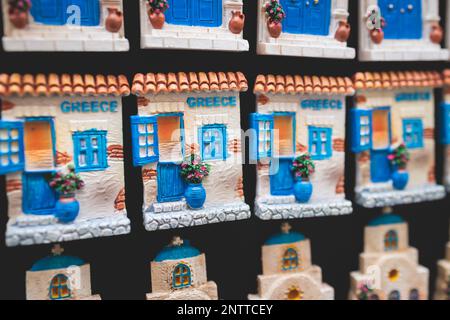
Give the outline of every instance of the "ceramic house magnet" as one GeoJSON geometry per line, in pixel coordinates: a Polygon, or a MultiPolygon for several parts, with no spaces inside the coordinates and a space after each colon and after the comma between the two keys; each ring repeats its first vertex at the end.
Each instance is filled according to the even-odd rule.
{"type": "Polygon", "coordinates": [[[436,281],[436,290],[434,298],[436,300],[450,300],[450,242],[448,242],[446,248],[446,258],[438,262],[438,277],[436,281]]]}
{"type": "Polygon", "coordinates": [[[260,218],[265,220],[348,214],[352,212],[351,202],[345,199],[344,180],[345,145],[345,99],[347,95],[353,95],[354,90],[351,80],[347,78],[324,77],[259,75],[256,80],[254,91],[257,97],[257,113],[250,114],[250,126],[252,130],[250,156],[257,164],[257,179],[255,207],[255,214],[260,218]]]}
{"type": "Polygon", "coordinates": [[[441,199],[446,195],[443,187],[436,184],[435,173],[435,158],[434,97],[433,88],[442,84],[440,74],[435,72],[420,72],[412,71],[408,72],[357,73],[354,80],[356,89],[355,107],[351,111],[351,147],[356,156],[356,202],[365,207],[382,207],[441,199]]]}
{"type": "Polygon", "coordinates": [[[128,82],[124,76],[60,75],[37,75],[1,74],[0,79],[0,93],[2,105],[2,116],[0,122],[0,174],[6,176],[6,186],[9,220],[6,233],[6,244],[10,246],[40,244],[130,233],[130,229],[125,206],[122,129],[122,96],[130,93],[128,82]]]}
{"type": "Polygon", "coordinates": [[[64,250],[57,244],[52,250],[52,255],[44,258],[36,262],[26,274],[26,296],[27,300],[100,300],[100,295],[92,295],[91,288],[91,284],[90,265],[79,258],[62,254],[64,250]]]}
{"type": "Polygon", "coordinates": [[[3,48],[7,51],[129,51],[129,44],[124,35],[123,8],[122,0],[2,0],[4,33],[3,40],[3,48]]]}
{"type": "Polygon", "coordinates": [[[348,0],[258,0],[258,27],[257,50],[258,54],[314,57],[321,58],[355,59],[355,49],[347,47],[347,41],[350,35],[351,29],[348,19],[348,0]]]}
{"type": "Polygon", "coordinates": [[[151,263],[152,293],[147,294],[147,300],[218,300],[218,291],[215,282],[207,280],[206,263],[205,254],[194,247],[190,245],[189,241],[180,239],[179,237],[174,237],[173,241],[161,251],[151,263]]]}
{"type": "Polygon", "coordinates": [[[403,61],[448,60],[448,51],[440,46],[443,39],[443,31],[440,25],[439,0],[359,0],[359,59],[365,61],[403,61]]]}
{"type": "Polygon", "coordinates": [[[440,116],[439,114],[440,122],[440,134],[441,142],[444,146],[444,152],[445,156],[444,163],[444,183],[447,189],[450,190],[450,70],[445,70],[443,74],[444,82],[444,97],[443,101],[440,106],[440,116]]]}
{"type": "Polygon", "coordinates": [[[247,41],[243,39],[243,31],[245,20],[245,16],[243,12],[243,0],[140,0],[141,48],[158,49],[156,48],[177,49],[208,50],[233,51],[249,51],[249,45],[247,41]]]}
{"type": "Polygon", "coordinates": [[[139,74],[135,76],[132,90],[138,97],[138,115],[131,117],[133,156],[134,166],[141,166],[144,189],[144,202],[143,207],[145,228],[149,231],[245,219],[250,217],[250,208],[244,201],[243,190],[239,92],[247,90],[247,82],[243,74],[230,72],[226,73],[184,73],[163,74],[139,74]]]}
{"type": "Polygon", "coordinates": [[[408,241],[408,225],[400,216],[392,214],[384,214],[371,221],[364,231],[364,251],[360,256],[360,270],[351,273],[351,286],[350,299],[357,300],[424,300],[428,299],[428,283],[429,273],[428,269],[418,264],[418,253],[417,249],[410,247],[408,241]]]}
{"type": "Polygon", "coordinates": [[[310,241],[303,234],[291,231],[289,224],[283,224],[281,233],[273,236],[268,239],[262,248],[262,264],[263,274],[258,276],[258,294],[248,296],[249,300],[334,300],[334,289],[327,284],[322,282],[322,275],[320,266],[312,265],[311,258],[311,252],[310,241]]]}

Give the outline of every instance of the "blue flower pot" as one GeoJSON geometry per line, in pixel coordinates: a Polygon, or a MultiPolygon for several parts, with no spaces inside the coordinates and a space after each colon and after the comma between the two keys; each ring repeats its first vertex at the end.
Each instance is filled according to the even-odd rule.
{"type": "Polygon", "coordinates": [[[392,184],[396,190],[401,190],[405,189],[407,184],[408,184],[409,176],[408,172],[403,170],[397,170],[392,173],[392,184]]]}
{"type": "Polygon", "coordinates": [[[393,172],[392,176],[392,180],[394,189],[398,190],[402,190],[405,189],[409,179],[409,175],[407,171],[402,171],[404,170],[399,171],[397,170],[393,172]]]}
{"type": "Polygon", "coordinates": [[[307,203],[310,199],[312,195],[313,189],[312,183],[308,181],[304,181],[300,179],[297,179],[294,185],[294,195],[297,202],[302,203],[307,203]]]}
{"type": "Polygon", "coordinates": [[[206,192],[204,188],[201,183],[197,184],[189,183],[186,188],[185,193],[186,202],[191,209],[201,209],[203,206],[205,202],[206,198],[206,192]]]}
{"type": "Polygon", "coordinates": [[[73,197],[62,197],[57,201],[56,206],[56,211],[55,216],[60,222],[65,223],[69,223],[74,221],[77,217],[79,213],[80,205],[79,207],[79,202],[73,197]]]}

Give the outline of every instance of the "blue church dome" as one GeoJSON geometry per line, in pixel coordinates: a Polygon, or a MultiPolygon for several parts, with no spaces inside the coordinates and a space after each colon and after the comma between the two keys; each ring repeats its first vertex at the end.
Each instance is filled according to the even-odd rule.
{"type": "Polygon", "coordinates": [[[283,232],[270,237],[265,243],[265,245],[275,245],[292,243],[305,240],[306,239],[304,235],[300,233],[296,232],[289,232],[287,233],[283,232]]]}
{"type": "Polygon", "coordinates": [[[156,262],[161,262],[167,260],[177,260],[181,259],[194,257],[200,255],[201,253],[199,250],[192,246],[188,240],[184,240],[182,245],[169,245],[165,247],[162,251],[160,251],[154,260],[156,262]]]}
{"type": "Polygon", "coordinates": [[[385,225],[394,224],[404,223],[404,221],[399,215],[391,214],[384,214],[370,221],[368,225],[372,227],[377,226],[385,225]]]}
{"type": "Polygon", "coordinates": [[[47,270],[62,269],[67,268],[71,266],[81,266],[85,264],[83,260],[79,258],[70,256],[55,255],[53,256],[49,256],[39,260],[32,266],[31,271],[42,271],[47,270]]]}

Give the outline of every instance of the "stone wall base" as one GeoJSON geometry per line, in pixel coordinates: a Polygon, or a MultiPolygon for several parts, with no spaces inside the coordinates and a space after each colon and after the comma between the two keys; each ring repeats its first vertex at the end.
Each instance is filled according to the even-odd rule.
{"type": "Polygon", "coordinates": [[[413,46],[405,50],[404,48],[400,49],[383,49],[365,50],[361,50],[359,54],[359,60],[362,61],[447,61],[449,58],[449,54],[446,49],[434,50],[436,49],[430,50],[422,46],[413,47],[413,46]]]}
{"type": "Polygon", "coordinates": [[[306,44],[296,43],[291,44],[269,43],[258,43],[257,48],[257,53],[263,55],[273,55],[296,56],[319,58],[327,58],[350,59],[354,59],[356,55],[354,48],[350,48],[341,46],[325,45],[306,44]]]}
{"type": "Polygon", "coordinates": [[[68,52],[81,51],[92,52],[129,51],[129,43],[127,39],[111,37],[109,38],[102,38],[98,39],[94,37],[92,38],[84,37],[80,38],[72,37],[74,38],[59,37],[46,38],[26,37],[3,37],[3,47],[5,51],[30,51],[34,52],[41,51],[64,51],[68,52]]]}

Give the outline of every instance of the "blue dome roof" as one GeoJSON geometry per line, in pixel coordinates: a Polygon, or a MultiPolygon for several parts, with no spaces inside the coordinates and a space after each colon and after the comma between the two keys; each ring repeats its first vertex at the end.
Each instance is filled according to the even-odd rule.
{"type": "Polygon", "coordinates": [[[304,235],[300,233],[296,232],[289,232],[287,233],[280,233],[273,236],[268,239],[265,243],[265,245],[275,245],[291,243],[305,240],[306,239],[304,235]]]}
{"type": "Polygon", "coordinates": [[[54,255],[56,256],[49,256],[39,260],[32,266],[31,271],[40,271],[58,269],[62,269],[67,268],[71,266],[81,266],[86,263],[81,259],[76,257],[68,256],[54,255]]]}
{"type": "Polygon", "coordinates": [[[391,214],[384,214],[370,221],[368,225],[372,227],[375,226],[385,225],[394,224],[404,223],[404,221],[399,215],[391,214]]]}
{"type": "Polygon", "coordinates": [[[167,260],[175,260],[194,257],[200,255],[201,253],[199,250],[192,246],[188,240],[184,240],[182,245],[168,245],[160,252],[158,254],[154,260],[156,262],[161,262],[167,260]]]}

